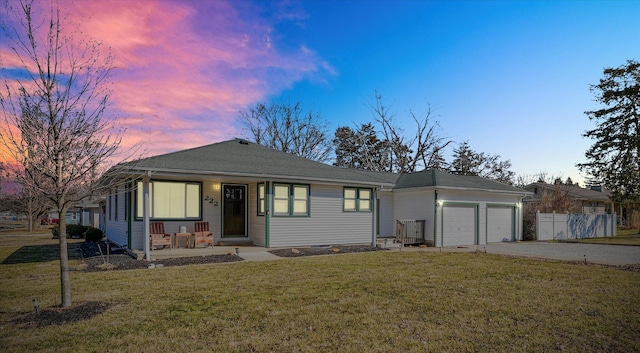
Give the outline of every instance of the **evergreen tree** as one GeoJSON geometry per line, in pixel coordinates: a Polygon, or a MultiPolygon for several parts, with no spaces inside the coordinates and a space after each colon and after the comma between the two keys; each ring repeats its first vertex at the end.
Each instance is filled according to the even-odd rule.
{"type": "Polygon", "coordinates": [[[508,184],[513,184],[514,172],[510,170],[511,166],[510,160],[501,161],[499,155],[486,154],[482,152],[479,153],[471,149],[467,141],[465,141],[456,149],[454,149],[453,158],[451,165],[452,173],[462,175],[479,176],[508,184]]]}
{"type": "Polygon", "coordinates": [[[583,136],[596,141],[584,154],[588,162],[577,165],[581,170],[587,172],[591,179],[589,183],[606,185],[611,192],[615,200],[636,202],[640,200],[640,165],[639,161],[640,147],[640,63],[629,59],[626,64],[616,68],[605,68],[603,77],[598,84],[591,86],[591,91],[595,96],[595,101],[603,105],[601,109],[585,112],[591,121],[596,122],[596,127],[585,132],[583,136]]]}

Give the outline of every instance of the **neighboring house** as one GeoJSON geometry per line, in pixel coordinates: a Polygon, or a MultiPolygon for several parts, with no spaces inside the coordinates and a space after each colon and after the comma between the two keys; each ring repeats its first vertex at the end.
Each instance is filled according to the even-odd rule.
{"type": "Polygon", "coordinates": [[[217,243],[250,242],[255,245],[269,248],[280,247],[375,243],[378,237],[392,237],[396,230],[396,220],[424,220],[424,232],[428,241],[436,246],[483,244],[488,242],[521,240],[522,229],[521,202],[527,191],[479,177],[459,176],[433,170],[407,174],[379,173],[335,167],[278,151],[239,139],[235,139],[200,147],[152,157],[114,167],[104,180],[116,185],[106,199],[105,220],[107,238],[114,242],[132,249],[147,249],[148,221],[159,220],[164,222],[166,232],[175,233],[183,226],[192,233],[195,221],[208,221],[217,243]]]}
{"type": "Polygon", "coordinates": [[[100,206],[101,200],[97,199],[93,199],[91,200],[85,200],[75,205],[74,209],[79,210],[80,214],[79,224],[86,226],[90,226],[96,228],[101,228],[100,219],[101,208],[100,206]]]}
{"type": "MultiPolygon", "coordinates": [[[[600,187],[584,188],[573,185],[559,184],[533,183],[523,188],[533,194],[527,197],[522,201],[525,203],[539,204],[545,194],[553,194],[565,196],[571,204],[571,212],[587,214],[595,213],[600,214],[609,214],[614,212],[614,203],[610,198],[610,194],[607,190],[600,187]]],[[[560,210],[554,210],[557,212],[565,212],[560,210]]]]}

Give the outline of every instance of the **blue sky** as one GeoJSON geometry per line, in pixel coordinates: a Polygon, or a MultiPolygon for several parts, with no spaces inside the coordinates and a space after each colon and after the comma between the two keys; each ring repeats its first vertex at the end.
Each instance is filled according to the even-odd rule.
{"type": "MultiPolygon", "coordinates": [[[[515,174],[530,175],[540,172],[584,182],[575,165],[584,161],[584,152],[592,143],[581,135],[593,126],[583,111],[597,109],[588,85],[598,83],[604,67],[619,67],[629,59],[640,60],[640,1],[267,1],[141,0],[119,1],[95,0],[77,1],[57,0],[68,23],[62,29],[77,28],[82,35],[99,40],[116,57],[111,86],[113,90],[108,116],[127,130],[122,147],[140,144],[148,156],[208,144],[243,135],[238,114],[259,102],[282,101],[301,102],[305,108],[318,112],[330,122],[331,135],[338,126],[354,126],[374,120],[369,107],[377,90],[396,114],[396,123],[409,132],[415,126],[408,113],[424,114],[429,103],[434,111],[431,119],[441,122],[441,135],[457,142],[467,141],[475,151],[499,155],[512,161],[515,174]]],[[[0,77],[20,77],[20,63],[0,37],[0,77]]],[[[0,8],[0,15],[10,24],[16,22],[0,8]]],[[[47,5],[49,0],[40,0],[37,4],[47,5]]]]}
{"type": "Polygon", "coordinates": [[[272,98],[299,101],[319,112],[337,126],[366,122],[372,119],[369,107],[375,90],[381,92],[385,102],[394,108],[399,123],[408,130],[413,126],[407,110],[424,113],[429,102],[442,128],[441,134],[457,142],[468,141],[474,150],[500,155],[512,161],[516,174],[533,174],[541,171],[582,181],[575,164],[584,161],[584,153],[591,143],[580,135],[593,126],[583,111],[597,108],[588,85],[597,83],[605,66],[621,66],[628,59],[640,60],[640,2],[622,1],[597,2],[501,1],[411,1],[399,2],[371,1],[311,1],[302,4],[307,16],[301,23],[290,23],[280,29],[288,35],[283,40],[304,43],[330,64],[336,73],[298,82],[272,98]]]}

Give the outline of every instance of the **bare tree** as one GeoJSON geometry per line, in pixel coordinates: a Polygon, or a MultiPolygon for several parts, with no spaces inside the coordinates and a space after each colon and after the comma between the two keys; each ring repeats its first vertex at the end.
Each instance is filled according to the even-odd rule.
{"type": "Polygon", "coordinates": [[[108,83],[113,61],[111,53],[104,55],[97,41],[84,39],[77,41],[68,33],[64,33],[59,7],[53,4],[44,9],[37,9],[38,2],[24,0],[19,2],[7,2],[4,7],[17,23],[10,26],[4,23],[2,29],[13,55],[21,64],[21,79],[3,78],[3,90],[0,97],[5,123],[0,140],[18,166],[16,176],[23,186],[46,197],[60,215],[59,226],[61,297],[63,306],[71,306],[71,291],[67,248],[65,214],[73,204],[91,195],[104,164],[114,157],[120,144],[123,130],[114,130],[113,121],[104,116],[110,94],[108,83]],[[40,24],[37,19],[38,11],[43,11],[45,20],[40,24]]]}
{"type": "Polygon", "coordinates": [[[47,201],[41,193],[35,193],[31,190],[23,189],[20,192],[12,194],[4,193],[0,193],[0,211],[9,211],[15,214],[20,219],[26,219],[28,232],[30,232],[39,227],[40,219],[48,209],[52,209],[48,199],[47,201]]]}
{"type": "MultiPolygon", "coordinates": [[[[382,95],[376,91],[374,95],[374,103],[370,105],[375,122],[379,128],[379,137],[372,138],[369,133],[365,134],[359,134],[362,147],[354,152],[360,154],[354,157],[365,160],[366,169],[380,171],[401,173],[410,172],[433,168],[442,169],[446,164],[442,156],[442,151],[452,142],[439,135],[439,123],[431,123],[432,111],[429,104],[426,113],[421,118],[412,111],[408,112],[415,123],[414,135],[408,135],[405,130],[399,127],[394,120],[395,116],[390,107],[384,105],[382,95]]],[[[337,149],[341,147],[341,138],[348,135],[339,135],[340,127],[336,132],[336,138],[333,142],[337,149]]],[[[336,151],[336,155],[343,154],[350,151],[336,151]]],[[[373,124],[366,124],[360,127],[369,126],[373,128],[373,124]]],[[[338,160],[335,165],[341,165],[338,160]]]]}
{"type": "Polygon", "coordinates": [[[319,114],[312,111],[304,112],[299,102],[293,104],[283,102],[268,104],[260,103],[246,111],[240,113],[241,120],[249,134],[248,138],[261,145],[316,161],[325,162],[329,160],[331,155],[331,141],[329,137],[327,128],[328,124],[319,114]]]}

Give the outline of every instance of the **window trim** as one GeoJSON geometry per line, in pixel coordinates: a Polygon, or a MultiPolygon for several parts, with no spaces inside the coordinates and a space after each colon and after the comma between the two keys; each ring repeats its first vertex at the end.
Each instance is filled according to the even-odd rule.
{"type": "Polygon", "coordinates": [[[310,184],[284,183],[273,183],[273,190],[271,199],[273,200],[272,215],[275,217],[310,217],[310,184]],[[284,198],[276,198],[275,190],[277,186],[283,186],[287,187],[288,191],[288,198],[287,196],[288,207],[287,212],[276,212],[275,204],[276,200],[284,200],[284,198]],[[294,208],[295,198],[295,188],[304,188],[306,191],[306,208],[305,212],[295,212],[294,208]]]}
{"type": "Polygon", "coordinates": [[[257,193],[256,197],[257,201],[257,216],[265,216],[267,211],[266,208],[266,201],[267,187],[265,182],[262,182],[257,184],[257,193]],[[262,199],[260,193],[261,187],[263,192],[262,199]]]}
{"type": "Polygon", "coordinates": [[[114,201],[115,199],[114,206],[114,220],[117,221],[118,221],[118,196],[119,190],[120,189],[116,188],[116,191],[114,195],[114,201]]]}
{"type": "MultiPolygon", "coordinates": [[[[171,180],[155,179],[149,181],[150,187],[149,189],[150,193],[149,197],[150,217],[149,219],[155,221],[198,221],[202,220],[203,208],[202,200],[203,196],[203,182],[197,181],[171,180]],[[167,183],[179,183],[184,185],[185,189],[185,217],[177,218],[157,217],[159,218],[153,217],[153,197],[154,189],[153,184],[154,182],[167,183]],[[199,190],[197,202],[198,206],[198,217],[186,217],[187,205],[186,199],[187,195],[187,185],[198,185],[199,190]]],[[[138,215],[138,206],[144,201],[140,199],[138,189],[142,190],[143,184],[142,180],[140,178],[134,182],[136,186],[134,190],[135,198],[135,202],[133,214],[134,221],[141,221],[144,219],[144,215],[138,215]]]]}
{"type": "Polygon", "coordinates": [[[343,187],[343,202],[342,204],[343,212],[373,212],[372,202],[373,202],[373,188],[349,187],[343,187]],[[355,203],[355,209],[346,209],[346,200],[353,200],[355,203]],[[361,202],[365,200],[369,200],[369,205],[368,209],[360,210],[361,202]],[[355,198],[347,198],[346,195],[347,190],[351,190],[355,191],[355,198]],[[369,191],[369,197],[366,199],[361,197],[361,191],[369,191]]]}

